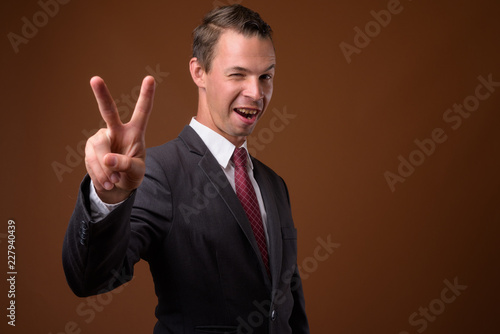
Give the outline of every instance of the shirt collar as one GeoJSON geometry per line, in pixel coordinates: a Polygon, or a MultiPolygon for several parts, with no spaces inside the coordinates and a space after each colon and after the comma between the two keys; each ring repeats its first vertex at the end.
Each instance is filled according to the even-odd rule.
{"type": "MultiPolygon", "coordinates": [[[[217,160],[221,167],[227,168],[236,147],[229,141],[221,135],[208,127],[198,122],[194,116],[189,124],[201,138],[212,154],[217,160]]],[[[253,169],[253,165],[248,153],[247,144],[246,139],[241,147],[245,148],[247,152],[248,165],[253,169]]]]}

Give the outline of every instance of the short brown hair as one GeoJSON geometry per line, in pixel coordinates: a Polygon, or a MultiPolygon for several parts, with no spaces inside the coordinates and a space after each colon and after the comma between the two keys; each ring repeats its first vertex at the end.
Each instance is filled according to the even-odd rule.
{"type": "Polygon", "coordinates": [[[205,16],[202,22],[193,32],[193,57],[196,57],[205,71],[209,72],[214,55],[214,50],[220,36],[224,29],[232,29],[248,37],[257,35],[262,38],[268,38],[272,40],[272,29],[267,23],[263,21],[258,13],[238,4],[237,4],[214,9],[205,16]]]}

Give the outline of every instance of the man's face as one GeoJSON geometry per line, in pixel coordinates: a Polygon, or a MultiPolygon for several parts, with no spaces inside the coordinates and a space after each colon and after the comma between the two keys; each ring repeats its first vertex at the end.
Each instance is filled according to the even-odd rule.
{"type": "Polygon", "coordinates": [[[263,39],[257,36],[247,37],[232,30],[227,30],[222,33],[216,46],[210,71],[204,74],[205,79],[204,94],[199,95],[202,100],[197,119],[203,124],[222,135],[237,146],[241,145],[247,136],[251,134],[257,123],[264,113],[270,101],[273,90],[273,80],[275,72],[275,54],[272,42],[269,38],[263,39]]]}

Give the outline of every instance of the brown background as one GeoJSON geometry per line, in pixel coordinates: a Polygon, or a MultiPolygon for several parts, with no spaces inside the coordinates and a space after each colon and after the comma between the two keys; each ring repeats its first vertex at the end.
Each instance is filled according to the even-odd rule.
{"type": "MultiPolygon", "coordinates": [[[[445,111],[474,93],[480,76],[500,82],[499,6],[494,0],[462,1],[401,0],[402,11],[385,27],[348,63],[339,46],[342,41],[354,45],[355,28],[374,20],[370,12],[386,9],[389,1],[284,1],[244,0],[240,3],[259,11],[275,30],[278,65],[273,101],[255,133],[260,143],[256,155],[285,178],[291,193],[295,222],[299,232],[299,265],[303,266],[305,295],[311,328],[313,333],[418,333],[500,333],[498,271],[500,132],[500,86],[455,130],[442,119],[445,111]],[[413,140],[430,138],[434,128],[442,128],[447,138],[403,183],[397,183],[392,193],[383,173],[398,173],[399,155],[407,159],[417,147],[413,140]],[[441,311],[438,302],[447,279],[468,287],[441,311]],[[424,327],[409,324],[409,315],[431,304],[438,315],[424,327]],[[320,238],[341,245],[327,258],[316,252],[320,238]],[[285,127],[272,126],[277,111],[294,115],[285,127]]],[[[116,98],[131,93],[147,73],[147,66],[169,73],[158,86],[154,109],[147,131],[147,146],[155,146],[175,137],[195,113],[197,93],[188,73],[191,32],[206,12],[226,0],[158,1],[69,1],[16,53],[7,37],[10,32],[21,35],[24,16],[30,21],[42,9],[36,1],[6,1],[0,5],[2,32],[1,126],[2,186],[0,243],[1,277],[7,276],[7,220],[16,220],[17,327],[6,326],[7,288],[3,277],[0,286],[0,331],[11,333],[65,333],[132,333],[151,333],[155,321],[153,313],[156,302],[147,263],[138,263],[135,280],[123,289],[96,300],[99,310],[91,320],[89,300],[75,297],[66,284],[61,263],[62,240],[85,168],[78,154],[68,161],[68,150],[77,152],[86,137],[84,133],[98,128],[100,117],[88,83],[91,75],[101,75],[116,98]],[[56,162],[71,170],[57,177],[52,165],[56,162]]],[[[132,111],[122,99],[118,101],[125,115],[132,111]]]]}

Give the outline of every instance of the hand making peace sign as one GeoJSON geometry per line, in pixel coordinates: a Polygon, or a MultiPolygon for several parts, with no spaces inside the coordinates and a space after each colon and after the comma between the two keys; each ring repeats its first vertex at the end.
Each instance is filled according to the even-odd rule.
{"type": "Polygon", "coordinates": [[[90,82],[93,91],[102,117],[107,124],[107,128],[101,129],[94,135],[87,140],[85,151],[85,162],[87,171],[93,182],[98,195],[106,203],[117,203],[127,198],[142,182],[145,172],[145,158],[146,154],[145,139],[145,132],[150,113],[152,109],[155,89],[155,84],[153,76],[147,76],[143,80],[138,100],[131,119],[128,123],[123,124],[120,119],[116,105],[103,80],[99,77],[93,77],[90,82]]]}

